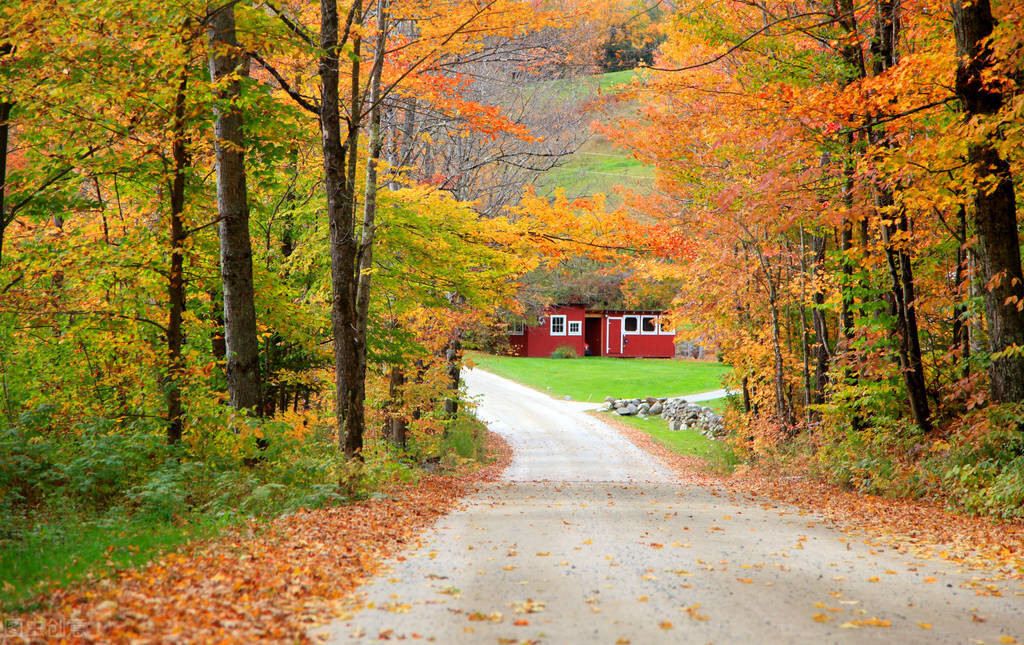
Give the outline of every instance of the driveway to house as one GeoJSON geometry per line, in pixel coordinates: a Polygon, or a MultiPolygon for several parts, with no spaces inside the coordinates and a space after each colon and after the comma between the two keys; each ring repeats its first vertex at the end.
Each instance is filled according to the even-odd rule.
{"type": "Polygon", "coordinates": [[[972,574],[945,562],[918,559],[826,527],[819,518],[784,505],[731,497],[723,490],[678,483],[667,469],[575,403],[557,400],[489,373],[473,370],[464,376],[471,394],[481,397],[478,415],[511,443],[515,455],[502,481],[488,485],[424,535],[421,546],[394,561],[391,570],[365,586],[353,615],[310,633],[315,639],[338,643],[390,641],[453,643],[872,643],[998,643],[1024,639],[1024,586],[1014,582],[999,585],[1001,596],[981,595],[972,586],[972,574]]]}

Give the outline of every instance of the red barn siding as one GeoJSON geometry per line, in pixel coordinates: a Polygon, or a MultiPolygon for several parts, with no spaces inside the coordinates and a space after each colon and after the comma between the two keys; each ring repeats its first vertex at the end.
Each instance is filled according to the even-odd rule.
{"type": "Polygon", "coordinates": [[[585,311],[584,306],[568,305],[553,307],[545,311],[540,325],[527,327],[525,335],[525,350],[522,355],[534,357],[549,357],[559,346],[569,346],[580,356],[584,355],[584,337],[582,332],[584,323],[585,311]],[[552,317],[565,316],[565,321],[563,329],[564,333],[555,335],[551,334],[552,324],[552,317]],[[572,335],[568,334],[570,322],[578,322],[580,326],[580,335],[572,335]]]}
{"type": "Polygon", "coordinates": [[[661,312],[647,311],[617,311],[591,312],[588,326],[585,307],[577,305],[561,305],[546,310],[539,325],[527,327],[524,334],[509,336],[513,352],[518,356],[547,357],[560,346],[569,346],[580,356],[585,355],[586,345],[590,347],[592,355],[600,355],[632,357],[669,358],[675,355],[674,333],[660,330],[658,319],[661,312]],[[564,334],[552,334],[552,317],[565,316],[564,334]],[[569,333],[570,322],[579,322],[579,335],[569,333]]]}
{"type": "Polygon", "coordinates": [[[622,345],[622,356],[630,357],[672,358],[675,354],[674,332],[661,332],[659,320],[661,312],[647,311],[618,311],[605,314],[623,318],[622,345]],[[653,329],[644,325],[645,321],[649,325],[653,324],[653,329]]]}

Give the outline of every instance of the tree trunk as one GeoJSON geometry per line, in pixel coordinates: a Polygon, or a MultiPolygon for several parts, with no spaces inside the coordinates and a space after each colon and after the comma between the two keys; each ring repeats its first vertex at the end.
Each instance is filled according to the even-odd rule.
{"type": "Polygon", "coordinates": [[[395,365],[391,367],[389,379],[389,413],[385,421],[385,433],[392,445],[402,448],[406,447],[407,433],[407,422],[399,413],[402,401],[402,387],[405,382],[405,373],[401,366],[395,365]]]}
{"type": "Polygon", "coordinates": [[[959,354],[959,359],[961,363],[961,375],[964,379],[970,375],[969,361],[971,353],[966,297],[965,291],[969,294],[970,286],[966,283],[970,280],[969,253],[966,247],[967,232],[965,207],[961,206],[958,214],[956,264],[953,287],[957,300],[953,310],[951,350],[959,354]]]}
{"type": "Polygon", "coordinates": [[[218,104],[214,110],[216,119],[214,124],[220,247],[220,266],[223,289],[224,333],[226,353],[226,373],[231,406],[258,414],[262,412],[257,326],[255,309],[252,260],[241,113],[238,104],[242,87],[238,76],[244,73],[247,62],[241,52],[236,38],[234,4],[228,2],[209,16],[208,34],[211,51],[209,63],[211,80],[218,86],[218,104]]]}
{"type": "Polygon", "coordinates": [[[183,218],[185,195],[185,171],[188,161],[185,139],[185,103],[188,72],[183,69],[175,98],[172,149],[173,171],[170,193],[170,235],[171,259],[168,276],[169,315],[166,335],[168,354],[168,371],[165,384],[167,411],[167,441],[172,444],[179,443],[182,437],[183,425],[183,408],[181,394],[183,332],[182,327],[186,298],[183,269],[185,233],[183,218]]]}
{"type": "Polygon", "coordinates": [[[842,306],[841,313],[841,326],[843,338],[848,343],[853,337],[855,320],[854,315],[854,298],[853,294],[854,282],[853,275],[854,263],[852,258],[854,227],[851,215],[853,205],[854,177],[855,169],[853,159],[853,139],[851,134],[847,140],[847,158],[843,163],[844,181],[842,200],[847,213],[843,219],[840,235],[841,289],[842,306]]]}
{"type": "Polygon", "coordinates": [[[785,391],[785,375],[783,358],[781,350],[780,325],[777,301],[777,291],[769,275],[769,307],[771,318],[774,366],[774,389],[777,419],[787,432],[791,431],[793,423],[793,417],[785,391]]]}
{"type": "MultiPolygon", "coordinates": [[[[359,131],[358,105],[359,85],[358,39],[352,54],[351,115],[346,139],[343,143],[341,134],[339,57],[341,45],[336,0],[322,0],[321,5],[321,46],[323,53],[318,64],[321,87],[320,120],[325,185],[330,235],[332,302],[331,312],[336,386],[336,420],[339,436],[339,444],[349,458],[360,456],[362,444],[364,384],[356,377],[360,352],[356,331],[356,263],[358,251],[353,219],[354,205],[354,160],[356,156],[359,131]]],[[[351,10],[351,20],[358,24],[361,12],[361,0],[354,0],[351,10]]]]}
{"type": "MultiPolygon", "coordinates": [[[[922,431],[929,432],[932,428],[923,367],[916,314],[914,282],[910,257],[906,250],[895,248],[892,241],[893,236],[901,232],[909,239],[909,228],[906,216],[901,210],[898,216],[883,211],[882,218],[895,218],[897,223],[883,222],[881,229],[892,286],[891,291],[897,322],[899,363],[907,391],[908,399],[915,422],[922,431]]],[[[880,191],[880,205],[884,210],[893,207],[891,195],[886,191],[880,191]]]]}
{"type": "Polygon", "coordinates": [[[211,314],[214,326],[211,338],[211,352],[214,358],[219,361],[225,360],[227,352],[224,331],[224,324],[223,301],[219,289],[214,288],[210,291],[211,307],[211,314]]]}
{"type": "MultiPolygon", "coordinates": [[[[371,105],[369,141],[363,218],[356,261],[356,292],[355,331],[358,354],[354,359],[355,372],[353,377],[360,385],[366,382],[366,354],[370,299],[372,283],[373,251],[376,230],[378,166],[383,145],[381,126],[382,107],[380,103],[381,95],[381,78],[385,53],[387,17],[385,0],[380,0],[378,7],[378,33],[374,53],[375,57],[369,80],[370,91],[369,100],[371,105]]],[[[354,115],[359,112],[358,87],[354,82],[352,110],[354,115]]],[[[355,158],[354,150],[349,159],[350,181],[354,184],[355,180],[353,163],[355,158]]],[[[360,428],[360,446],[362,429],[360,428]]]]}
{"type": "MultiPolygon", "coordinates": [[[[6,229],[9,223],[5,207],[5,203],[7,172],[7,159],[10,127],[9,122],[10,116],[13,106],[13,102],[3,101],[0,105],[0,268],[3,263],[3,253],[6,229]]],[[[0,58],[6,57],[12,53],[14,47],[9,43],[0,44],[0,58]]]]}
{"type": "MultiPolygon", "coordinates": [[[[977,178],[973,198],[975,228],[978,238],[983,283],[987,285],[984,296],[990,350],[995,356],[989,368],[992,400],[998,403],[1024,401],[1024,354],[1005,351],[1015,347],[1024,347],[1024,313],[1017,308],[1024,299],[1024,277],[1022,273],[1017,226],[1015,189],[1010,167],[991,140],[975,141],[968,144],[968,159],[977,178]]],[[[995,115],[1003,107],[1004,97],[995,84],[985,82],[994,64],[989,38],[996,24],[989,0],[974,0],[970,3],[952,0],[952,12],[957,49],[956,92],[962,103],[966,119],[995,115]]]]}
{"type": "Polygon", "coordinates": [[[450,419],[455,417],[458,413],[459,399],[458,393],[459,389],[461,375],[460,362],[461,341],[457,338],[451,341],[446,348],[445,353],[445,357],[447,364],[448,385],[447,388],[451,393],[446,399],[444,403],[444,412],[446,417],[450,419]]]}
{"type": "MultiPolygon", "coordinates": [[[[828,370],[831,359],[830,341],[825,313],[825,293],[816,281],[812,297],[813,306],[812,311],[812,324],[815,332],[816,342],[814,348],[815,371],[812,403],[817,404],[823,403],[825,390],[828,384],[828,370]]],[[[811,273],[813,278],[823,271],[826,251],[826,240],[825,236],[811,235],[812,269],[811,273]]]]}

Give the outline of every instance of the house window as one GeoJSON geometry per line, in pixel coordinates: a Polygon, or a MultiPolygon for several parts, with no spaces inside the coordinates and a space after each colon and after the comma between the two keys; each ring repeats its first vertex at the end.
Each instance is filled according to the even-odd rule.
{"type": "Polygon", "coordinates": [[[638,316],[625,316],[623,326],[624,333],[638,333],[638,316]]]}
{"type": "Polygon", "coordinates": [[[510,335],[517,336],[524,335],[525,331],[525,324],[520,321],[515,321],[510,324],[510,335]]]}
{"type": "Polygon", "coordinates": [[[551,322],[550,331],[550,335],[566,335],[566,315],[552,315],[550,318],[551,322]]]}
{"type": "Polygon", "coordinates": [[[642,322],[641,326],[643,334],[657,334],[657,316],[642,316],[642,322]]]}
{"type": "Polygon", "coordinates": [[[659,325],[660,333],[664,335],[675,335],[675,331],[672,327],[671,329],[669,320],[663,318],[659,320],[659,325]]]}
{"type": "Polygon", "coordinates": [[[568,321],[568,335],[574,336],[578,336],[582,335],[582,321],[568,321]]]}

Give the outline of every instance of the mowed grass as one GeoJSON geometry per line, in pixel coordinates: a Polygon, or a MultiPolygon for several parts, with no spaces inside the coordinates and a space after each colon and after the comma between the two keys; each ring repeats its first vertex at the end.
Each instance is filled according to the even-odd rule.
{"type": "Polygon", "coordinates": [[[670,430],[667,421],[658,416],[642,418],[633,416],[623,416],[614,415],[615,419],[646,432],[656,441],[677,454],[693,456],[703,459],[709,468],[718,472],[727,473],[732,471],[740,461],[725,442],[707,438],[697,431],[685,429],[676,431],[670,430]]]}
{"type": "Polygon", "coordinates": [[[622,398],[675,396],[700,393],[720,389],[722,376],[730,369],[727,365],[712,362],[675,359],[627,359],[603,357],[584,357],[573,359],[530,358],[501,356],[472,352],[468,357],[482,369],[560,397],[569,396],[578,401],[602,401],[608,396],[622,398]]]}

